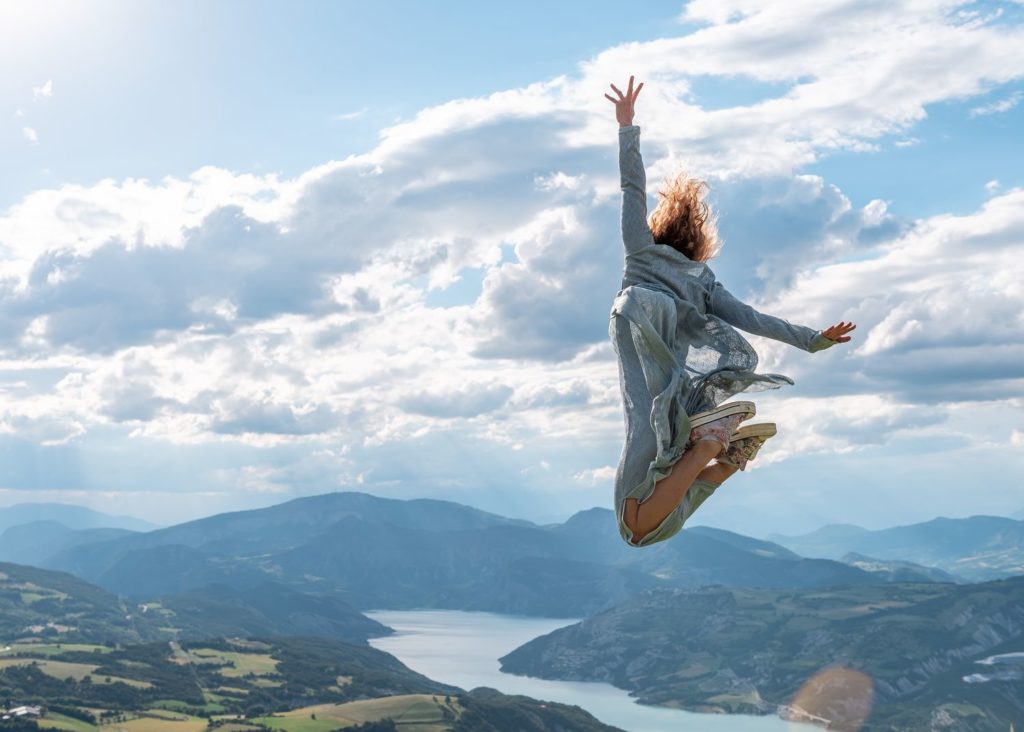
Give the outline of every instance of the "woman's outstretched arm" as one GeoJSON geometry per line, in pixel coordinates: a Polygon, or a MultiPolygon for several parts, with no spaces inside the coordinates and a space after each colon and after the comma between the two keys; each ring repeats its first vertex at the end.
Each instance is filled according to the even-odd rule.
{"type": "Polygon", "coordinates": [[[719,282],[715,283],[708,299],[708,311],[737,328],[747,332],[777,340],[809,352],[819,351],[839,343],[848,342],[852,338],[846,334],[855,328],[855,324],[842,322],[822,331],[817,331],[805,326],[791,324],[786,320],[762,313],[736,298],[719,282]]]}
{"type": "Polygon", "coordinates": [[[615,104],[617,120],[619,124],[619,162],[621,187],[623,194],[621,220],[622,236],[627,255],[634,253],[654,243],[647,221],[646,176],[639,148],[639,127],[633,125],[635,101],[644,83],[633,89],[634,77],[630,76],[625,95],[616,86],[610,85],[618,98],[605,94],[606,98],[615,104]]]}

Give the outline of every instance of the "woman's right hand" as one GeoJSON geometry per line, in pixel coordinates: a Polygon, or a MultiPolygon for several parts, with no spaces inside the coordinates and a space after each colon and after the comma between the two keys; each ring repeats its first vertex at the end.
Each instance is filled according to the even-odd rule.
{"type": "Polygon", "coordinates": [[[637,97],[643,86],[641,82],[634,91],[634,77],[630,76],[626,93],[624,94],[613,84],[610,85],[612,90],[618,95],[617,99],[606,93],[604,96],[615,105],[616,118],[619,123],[620,127],[626,127],[633,124],[634,112],[634,105],[637,97]]]}
{"type": "Polygon", "coordinates": [[[857,327],[852,323],[841,322],[822,331],[822,335],[837,343],[842,343],[850,341],[852,337],[845,335],[857,327]]]}

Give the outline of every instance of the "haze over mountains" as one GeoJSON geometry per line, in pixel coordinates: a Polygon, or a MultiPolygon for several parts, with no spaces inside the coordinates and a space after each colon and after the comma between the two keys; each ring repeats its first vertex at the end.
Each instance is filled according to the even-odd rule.
{"type": "Polygon", "coordinates": [[[801,536],[771,536],[773,540],[803,555],[838,559],[851,552],[881,559],[905,560],[935,567],[974,581],[980,581],[1024,573],[1024,521],[994,516],[973,516],[965,519],[938,518],[923,523],[872,531],[850,525],[830,525],[801,536]]]}
{"type": "Polygon", "coordinates": [[[212,585],[249,592],[269,581],[291,587],[293,591],[337,598],[357,608],[445,608],[575,618],[607,608],[649,587],[725,586],[800,587],[871,584],[881,581],[956,581],[992,579],[1019,573],[1024,567],[1024,522],[995,517],[945,519],[875,532],[851,526],[827,527],[803,537],[779,537],[778,544],[708,527],[692,527],[668,541],[640,551],[625,545],[617,535],[612,511],[598,507],[582,511],[560,524],[539,525],[436,499],[392,500],[356,492],[338,492],[294,500],[264,509],[221,514],[143,533],[122,529],[70,528],[54,521],[37,521],[8,528],[0,537],[0,559],[65,571],[115,593],[135,598],[185,594],[212,585]]]}
{"type": "MultiPolygon", "coordinates": [[[[39,566],[66,571],[116,593],[134,598],[186,593],[213,584],[248,590],[272,579],[298,591],[341,598],[359,608],[406,608],[429,607],[576,618],[612,605],[648,587],[715,584],[800,587],[875,583],[881,576],[832,559],[806,559],[778,545],[715,529],[696,528],[642,552],[626,546],[617,535],[612,511],[596,508],[577,513],[564,523],[540,526],[491,514],[450,502],[427,499],[396,501],[350,491],[299,499],[264,509],[218,515],[154,531],[110,536],[72,534],[60,536],[65,547],[38,553],[39,566]]],[[[36,548],[14,528],[0,537],[0,548],[24,562],[36,548]]]]}
{"type": "Polygon", "coordinates": [[[148,531],[159,527],[154,524],[134,517],[108,514],[78,505],[45,502],[43,503],[22,503],[0,508],[0,532],[14,526],[40,521],[54,521],[72,529],[105,528],[117,528],[135,531],[148,531]]]}

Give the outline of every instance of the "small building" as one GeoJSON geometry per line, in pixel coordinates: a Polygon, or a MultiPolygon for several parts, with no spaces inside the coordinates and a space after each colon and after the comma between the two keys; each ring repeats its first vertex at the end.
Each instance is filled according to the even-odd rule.
{"type": "Polygon", "coordinates": [[[7,720],[14,718],[38,718],[43,716],[42,708],[39,706],[24,705],[16,707],[7,710],[2,719],[7,720]]]}

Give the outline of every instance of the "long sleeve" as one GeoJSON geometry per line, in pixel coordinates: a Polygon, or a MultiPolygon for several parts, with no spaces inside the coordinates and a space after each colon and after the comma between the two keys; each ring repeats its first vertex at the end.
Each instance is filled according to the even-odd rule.
{"type": "Polygon", "coordinates": [[[619,161],[622,196],[621,226],[623,242],[627,256],[653,244],[653,238],[647,222],[646,176],[639,147],[639,138],[640,128],[635,125],[619,128],[619,161]]]}
{"type": "Polygon", "coordinates": [[[817,331],[804,326],[794,325],[783,319],[761,313],[736,298],[719,281],[715,283],[708,299],[708,311],[735,327],[750,333],[780,341],[809,352],[816,352],[832,346],[835,342],[822,335],[821,331],[817,331]]]}

